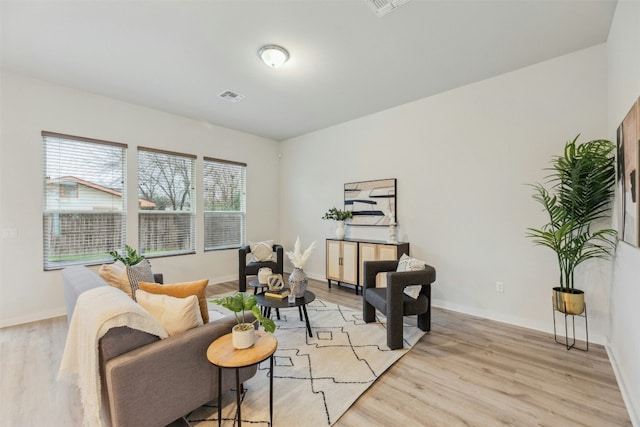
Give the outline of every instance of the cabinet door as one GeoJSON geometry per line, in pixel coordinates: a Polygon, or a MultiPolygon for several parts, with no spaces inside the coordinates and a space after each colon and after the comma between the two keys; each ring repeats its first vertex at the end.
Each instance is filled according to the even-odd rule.
{"type": "Polygon", "coordinates": [[[377,253],[378,257],[376,258],[379,260],[397,260],[398,258],[397,250],[397,246],[393,245],[377,245],[378,250],[377,253]]]}
{"type": "Polygon", "coordinates": [[[341,272],[341,254],[342,242],[338,241],[328,240],[326,242],[326,260],[327,264],[326,269],[327,279],[342,281],[341,272]]]}
{"type": "Polygon", "coordinates": [[[353,284],[357,284],[358,276],[358,243],[354,242],[342,242],[342,282],[353,284]]]}
{"type": "MultiPolygon", "coordinates": [[[[398,260],[398,247],[394,245],[388,245],[378,244],[377,247],[377,260],[398,260]]],[[[386,274],[377,274],[376,283],[376,287],[386,287],[387,283],[387,279],[386,274]]]]}
{"type": "Polygon", "coordinates": [[[377,260],[377,244],[371,243],[362,243],[362,241],[359,245],[359,250],[360,254],[359,259],[359,269],[360,273],[359,280],[359,285],[363,287],[364,281],[364,269],[363,269],[365,261],[373,261],[377,260]]]}

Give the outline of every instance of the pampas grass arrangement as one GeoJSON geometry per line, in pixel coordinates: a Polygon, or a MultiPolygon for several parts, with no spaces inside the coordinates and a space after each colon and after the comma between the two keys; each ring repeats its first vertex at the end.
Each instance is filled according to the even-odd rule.
{"type": "Polygon", "coordinates": [[[308,259],[312,252],[315,247],[316,241],[312,242],[307,249],[303,253],[301,250],[301,243],[298,235],[294,247],[294,251],[290,251],[286,252],[288,257],[294,266],[294,267],[298,268],[303,269],[308,259]]]}

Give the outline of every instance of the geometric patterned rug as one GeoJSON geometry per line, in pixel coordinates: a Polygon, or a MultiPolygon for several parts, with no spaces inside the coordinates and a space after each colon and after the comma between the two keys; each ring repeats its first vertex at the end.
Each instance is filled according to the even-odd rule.
{"type": "MultiPolygon", "coordinates": [[[[415,326],[404,325],[404,349],[390,350],[386,345],[386,319],[377,312],[378,322],[367,324],[363,322],[361,312],[317,299],[306,306],[314,337],[308,337],[304,323],[300,320],[297,308],[280,309],[281,320],[274,319],[277,325],[275,335],[279,342],[274,359],[274,426],[332,426],[368,387],[414,345],[425,333],[415,326]]],[[[269,360],[261,363],[255,376],[245,383],[242,405],[242,423],[254,426],[269,426],[269,381],[268,376],[269,360]]],[[[185,417],[191,426],[204,427],[217,426],[217,400],[204,405],[185,417]]],[[[235,390],[223,394],[223,425],[235,426],[236,406],[235,390]]]]}

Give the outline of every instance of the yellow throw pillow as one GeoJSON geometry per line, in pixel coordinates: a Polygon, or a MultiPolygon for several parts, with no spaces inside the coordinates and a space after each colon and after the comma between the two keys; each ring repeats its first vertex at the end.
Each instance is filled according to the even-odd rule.
{"type": "Polygon", "coordinates": [[[199,308],[198,298],[194,295],[184,298],[178,298],[167,295],[153,294],[137,289],[136,294],[137,302],[157,320],[167,332],[169,336],[177,334],[199,326],[203,325],[203,320],[199,308]]]}
{"type": "Polygon", "coordinates": [[[204,279],[198,281],[163,285],[149,282],[138,282],[138,288],[149,293],[167,295],[179,298],[184,298],[188,296],[195,295],[198,299],[202,318],[204,323],[208,323],[209,321],[208,307],[206,297],[206,288],[208,284],[208,279],[204,279]]]}
{"type": "Polygon", "coordinates": [[[100,266],[98,273],[102,279],[106,281],[110,285],[126,292],[131,298],[131,291],[125,265],[120,260],[112,264],[105,264],[100,266]]]}

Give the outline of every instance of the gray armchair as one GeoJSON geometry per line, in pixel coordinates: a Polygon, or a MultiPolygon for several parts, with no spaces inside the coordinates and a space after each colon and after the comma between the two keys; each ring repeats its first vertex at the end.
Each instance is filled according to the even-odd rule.
{"type": "Polygon", "coordinates": [[[252,275],[257,275],[260,268],[266,267],[271,268],[273,274],[283,274],[283,265],[284,261],[283,259],[284,251],[283,246],[274,243],[273,250],[276,255],[276,261],[256,262],[252,261],[247,264],[247,255],[251,253],[251,249],[249,245],[244,246],[239,249],[239,292],[245,292],[246,290],[247,282],[246,277],[252,275]]]}
{"type": "Polygon", "coordinates": [[[436,272],[433,267],[425,264],[425,269],[418,271],[396,272],[398,261],[370,261],[364,262],[363,305],[363,318],[366,323],[374,322],[376,308],[387,317],[387,344],[390,349],[398,349],[403,347],[403,316],[417,315],[417,323],[419,328],[424,331],[429,331],[431,324],[431,284],[436,280],[436,272]],[[418,298],[414,299],[403,293],[405,287],[411,285],[423,285],[418,298]],[[387,288],[376,288],[376,274],[385,272],[387,276],[387,288]]]}

